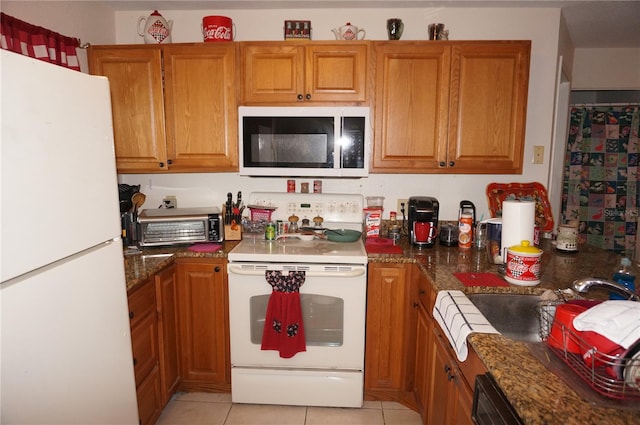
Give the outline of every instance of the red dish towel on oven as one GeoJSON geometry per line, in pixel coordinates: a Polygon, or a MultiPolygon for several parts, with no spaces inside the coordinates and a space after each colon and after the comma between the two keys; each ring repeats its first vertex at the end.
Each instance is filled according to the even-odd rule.
{"type": "Polygon", "coordinates": [[[305,281],[305,272],[299,272],[291,271],[284,275],[279,271],[265,271],[265,279],[273,288],[267,307],[261,350],[278,350],[281,358],[290,358],[299,352],[306,352],[306,347],[299,289],[305,281]]]}

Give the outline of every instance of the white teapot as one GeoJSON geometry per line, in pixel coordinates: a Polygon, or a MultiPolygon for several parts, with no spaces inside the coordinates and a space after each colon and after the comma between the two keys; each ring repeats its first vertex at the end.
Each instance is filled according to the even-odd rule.
{"type": "Polygon", "coordinates": [[[138,20],[138,34],[144,38],[146,44],[166,44],[171,43],[171,31],[173,22],[172,20],[166,21],[158,11],[156,10],[147,18],[141,16],[138,20]],[[144,28],[141,30],[141,24],[144,24],[144,28]]]}
{"type": "Polygon", "coordinates": [[[351,40],[364,39],[366,33],[364,29],[359,29],[355,26],[348,22],[347,21],[346,25],[342,26],[337,29],[331,29],[337,40],[351,40]],[[358,38],[359,32],[362,32],[362,37],[358,38]]]}

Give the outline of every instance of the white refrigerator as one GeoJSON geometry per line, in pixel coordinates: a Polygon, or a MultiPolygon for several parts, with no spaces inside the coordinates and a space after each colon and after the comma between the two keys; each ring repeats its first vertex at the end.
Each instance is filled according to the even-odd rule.
{"type": "Polygon", "coordinates": [[[1,107],[0,172],[0,423],[5,424],[100,424],[118,425],[138,424],[138,418],[123,261],[109,86],[106,78],[90,76],[0,49],[1,107]]]}

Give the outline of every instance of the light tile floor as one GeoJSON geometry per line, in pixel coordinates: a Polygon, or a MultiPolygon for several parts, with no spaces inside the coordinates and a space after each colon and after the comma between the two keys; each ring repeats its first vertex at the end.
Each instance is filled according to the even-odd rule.
{"type": "Polygon", "coordinates": [[[422,425],[419,414],[398,403],[393,402],[365,401],[363,408],[337,408],[271,405],[232,404],[230,394],[208,393],[178,393],[169,403],[164,410],[156,425],[342,425],[422,425]]]}

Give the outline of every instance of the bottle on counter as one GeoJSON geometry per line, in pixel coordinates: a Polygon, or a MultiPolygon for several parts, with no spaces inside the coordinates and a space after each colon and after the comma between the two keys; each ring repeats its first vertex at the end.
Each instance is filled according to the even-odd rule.
{"type": "Polygon", "coordinates": [[[276,238],[276,226],[274,222],[270,222],[266,224],[265,229],[265,239],[268,240],[275,240],[276,238]]]}
{"type": "MultiPolygon", "coordinates": [[[[613,280],[619,284],[624,286],[631,291],[635,292],[635,277],[631,269],[631,261],[628,257],[623,257],[620,262],[619,266],[616,270],[613,275],[613,280]]],[[[609,300],[622,300],[627,299],[619,294],[610,291],[609,300]]]]}

